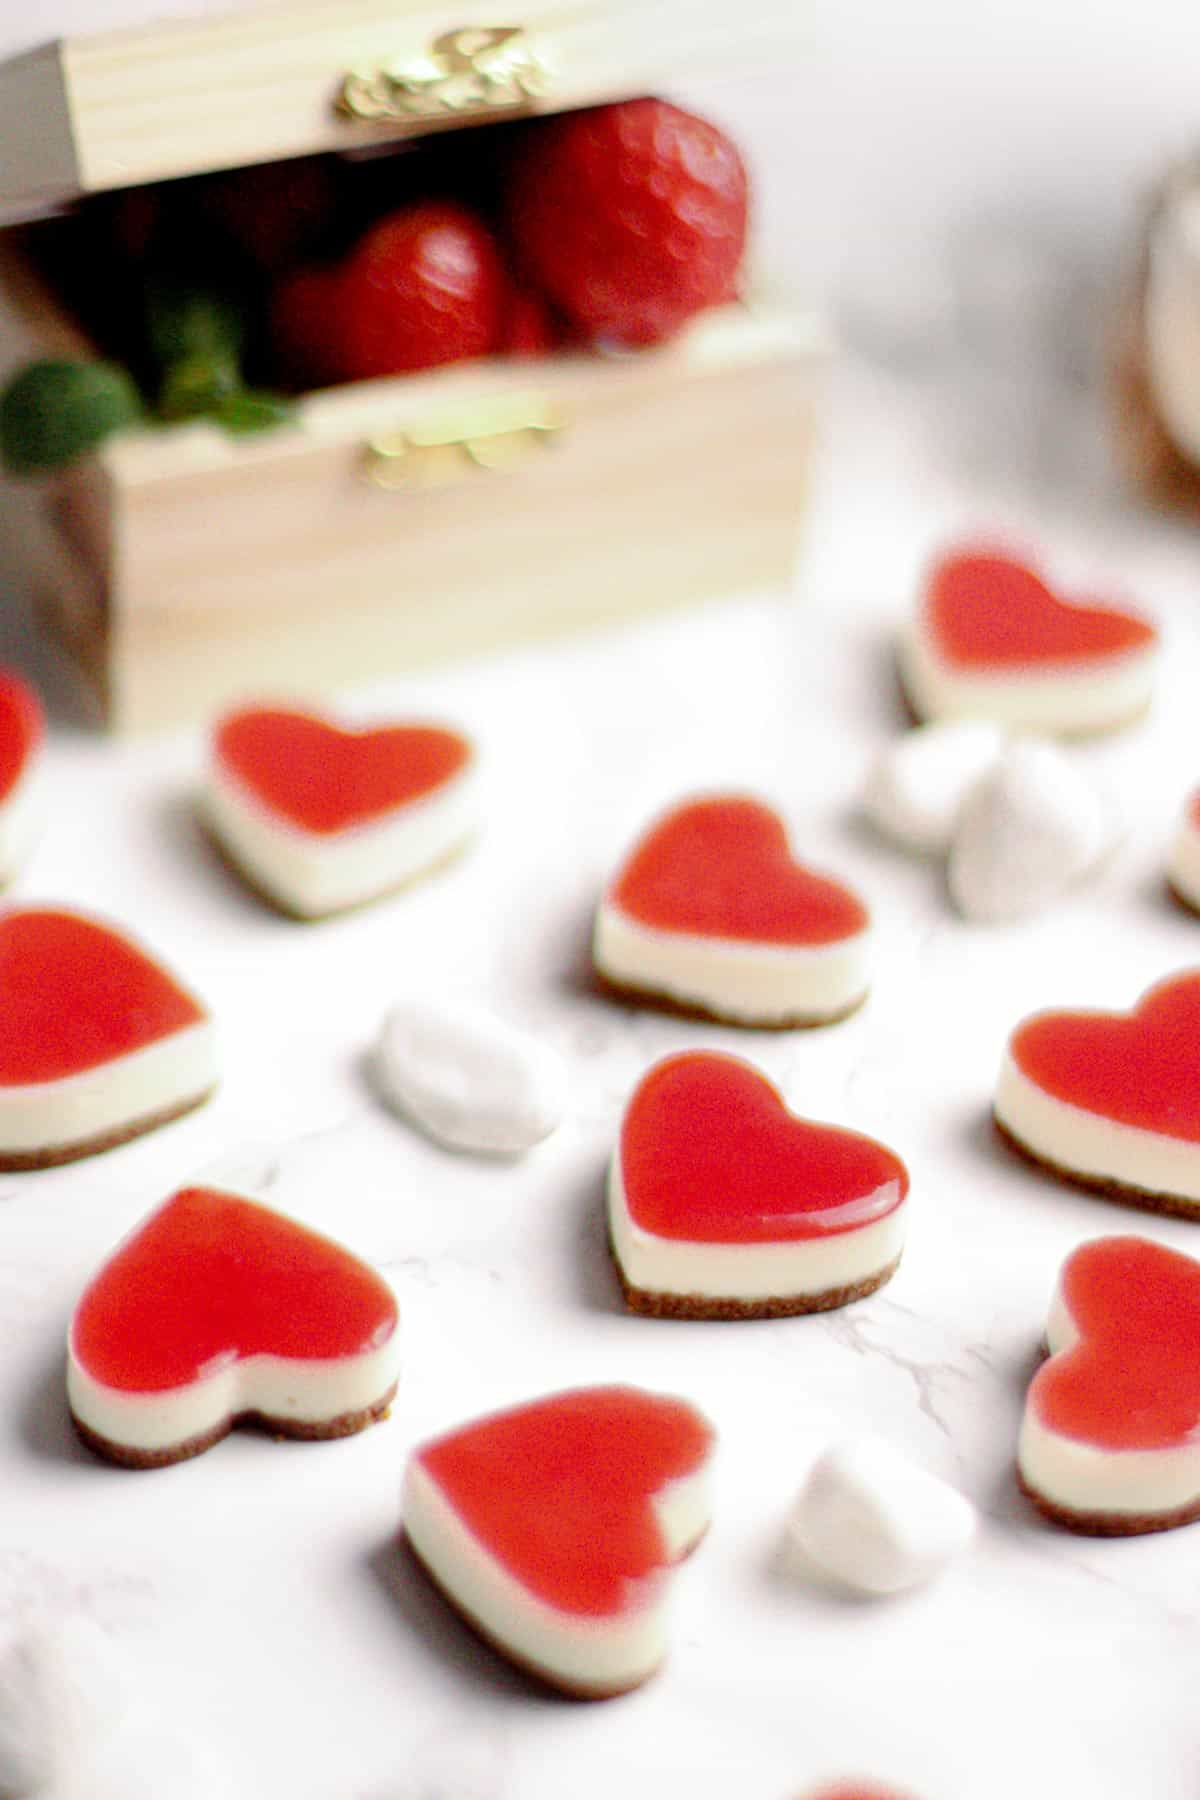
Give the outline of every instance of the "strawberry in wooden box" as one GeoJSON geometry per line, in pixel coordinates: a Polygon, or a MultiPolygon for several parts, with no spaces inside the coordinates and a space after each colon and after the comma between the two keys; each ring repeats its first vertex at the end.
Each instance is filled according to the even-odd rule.
{"type": "Polygon", "coordinates": [[[9,466],[40,480],[42,507],[22,507],[41,606],[117,730],[203,718],[247,691],[328,687],[393,668],[691,599],[788,581],[801,502],[816,338],[807,321],[753,307],[742,295],[747,179],[735,147],[712,125],[649,95],[687,71],[775,57],[796,34],[791,5],[764,9],[733,36],[726,10],[690,0],[573,5],[547,0],[521,30],[468,0],[453,17],[421,0],[314,1],[61,42],[0,67],[0,117],[41,121],[0,164],[3,360],[46,359],[8,388],[0,419],[9,466]]]}

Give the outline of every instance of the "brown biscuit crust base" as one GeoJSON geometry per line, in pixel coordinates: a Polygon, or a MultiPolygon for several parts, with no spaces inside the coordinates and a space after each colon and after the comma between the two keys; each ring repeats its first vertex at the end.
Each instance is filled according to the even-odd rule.
{"type": "Polygon", "coordinates": [[[215,1082],[198,1094],[88,1139],[71,1144],[30,1151],[14,1152],[0,1151],[0,1173],[45,1169],[61,1165],[115,1148],[191,1112],[206,1102],[215,1090],[215,1082]]]}
{"type": "Polygon", "coordinates": [[[793,1015],[781,1018],[760,1019],[736,1018],[701,1005],[679,1001],[654,990],[625,985],[605,974],[593,963],[592,976],[595,990],[604,997],[641,1009],[647,1009],[686,1019],[701,1020],[743,1029],[781,1031],[799,1029],[814,1029],[841,1022],[859,1010],[867,998],[867,989],[844,1007],[832,1013],[793,1015]]]}
{"type": "Polygon", "coordinates": [[[279,1439],[322,1441],[350,1436],[387,1417],[398,1385],[394,1381],[385,1394],[369,1407],[345,1413],[329,1420],[311,1421],[284,1419],[252,1411],[230,1417],[209,1431],[158,1450],[138,1450],[119,1444],[96,1433],[72,1411],[72,1423],[81,1441],[98,1456],[123,1468],[141,1470],[161,1468],[199,1456],[238,1427],[257,1429],[279,1439]]]}
{"type": "Polygon", "coordinates": [[[809,1295],[776,1296],[750,1301],[695,1294],[683,1295],[636,1288],[629,1282],[621,1266],[610,1237],[609,1252],[629,1310],[645,1316],[699,1320],[730,1321],[789,1317],[836,1309],[868,1296],[887,1283],[897,1270],[901,1259],[899,1255],[880,1271],[859,1281],[809,1295]]]}
{"type": "Polygon", "coordinates": [[[1184,894],[1181,890],[1168,875],[1165,884],[1167,892],[1176,905],[1193,917],[1200,916],[1200,906],[1184,894]]]}
{"type": "Polygon", "coordinates": [[[1140,1210],[1196,1221],[1200,1219],[1200,1203],[1169,1193],[1160,1193],[1104,1178],[1077,1172],[1041,1156],[1016,1137],[993,1111],[992,1117],[995,1130],[1004,1143],[1025,1161],[1067,1183],[1140,1210]]]}
{"type": "Polygon", "coordinates": [[[561,1694],[573,1699],[592,1701],[611,1699],[634,1691],[657,1673],[658,1665],[632,1681],[615,1685],[592,1685],[571,1682],[547,1666],[522,1656],[486,1627],[464,1607],[424,1560],[403,1527],[399,1543],[434,1589],[457,1616],[477,1637],[521,1672],[561,1694]]]}
{"type": "Polygon", "coordinates": [[[1167,1512],[1131,1514],[1100,1511],[1081,1512],[1061,1507],[1043,1496],[1025,1480],[1023,1474],[1018,1467],[1017,1478],[1019,1488],[1045,1518],[1080,1535],[1108,1537],[1120,1537],[1160,1532],[1200,1520],[1200,1495],[1195,1501],[1167,1512]]]}

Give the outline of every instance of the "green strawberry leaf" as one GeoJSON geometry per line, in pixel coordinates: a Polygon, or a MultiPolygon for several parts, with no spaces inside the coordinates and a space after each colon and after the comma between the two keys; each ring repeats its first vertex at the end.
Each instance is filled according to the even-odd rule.
{"type": "Polygon", "coordinates": [[[258,390],[244,390],[227,397],[216,409],[214,415],[217,422],[233,435],[246,435],[272,429],[296,421],[295,407],[281,396],[258,390]]]}
{"type": "Polygon", "coordinates": [[[0,456],[8,469],[15,474],[30,474],[62,467],[89,452],[111,434],[143,420],[142,402],[132,378],[119,365],[46,358],[21,368],[0,397],[0,456]]]}
{"type": "Polygon", "coordinates": [[[213,349],[205,352],[197,352],[172,363],[166,370],[159,393],[157,410],[163,421],[177,421],[212,414],[239,392],[241,380],[236,358],[224,351],[213,349]]]}
{"type": "Polygon", "coordinates": [[[160,369],[169,370],[178,363],[206,358],[239,365],[246,334],[246,320],[241,306],[226,294],[203,288],[178,278],[161,277],[151,283],[146,294],[146,332],[150,354],[160,369]]]}

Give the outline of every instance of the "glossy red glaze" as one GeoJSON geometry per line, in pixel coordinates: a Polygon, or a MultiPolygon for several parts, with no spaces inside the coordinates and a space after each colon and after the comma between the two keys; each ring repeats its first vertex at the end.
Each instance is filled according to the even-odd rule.
{"type": "Polygon", "coordinates": [[[1055,1098],[1123,1124],[1170,1137],[1200,1143],[1200,971],[1190,971],[1159,983],[1144,995],[1132,1013],[1051,1012],[1035,1015],[1018,1026],[1010,1041],[1009,1051],[1022,1075],[1055,1098]]]}
{"type": "Polygon", "coordinates": [[[926,584],[922,615],[943,660],[964,668],[1012,672],[1026,666],[1089,664],[1143,649],[1155,641],[1158,633],[1149,621],[1132,612],[1100,604],[1064,602],[1029,566],[999,553],[962,551],[947,556],[935,566],[926,584]]]}
{"type": "Polygon", "coordinates": [[[347,1250],[264,1206],[235,1194],[193,1187],[176,1194],[128,1237],[83,1294],[72,1324],[72,1346],[76,1359],[97,1382],[127,1393],[159,1392],[190,1384],[232,1362],[262,1354],[301,1361],[355,1357],[383,1345],[397,1327],[397,1305],[388,1284],[347,1250]]]}
{"type": "Polygon", "coordinates": [[[732,1056],[701,1051],[672,1056],[651,1069],[636,1090],[626,1111],[620,1139],[620,1167],[628,1210],[635,1224],[647,1232],[677,1241],[742,1245],[817,1239],[866,1227],[895,1210],[909,1191],[905,1165],[885,1146],[854,1132],[804,1121],[789,1112],[776,1088],[750,1064],[732,1056]]]}
{"type": "Polygon", "coordinates": [[[632,1388],[606,1387],[565,1392],[477,1421],[418,1450],[419,1461],[467,1529],[524,1589],[557,1610],[597,1619],[637,1611],[647,1595],[646,1585],[672,1562],[654,1507],[654,1498],[673,1482],[698,1473],[710,1456],[713,1432],[701,1415],[687,1403],[632,1388]]]}
{"type": "Polygon", "coordinates": [[[458,733],[431,725],[403,725],[349,732],[311,714],[279,708],[251,708],[227,716],[215,729],[214,752],[217,763],[264,807],[305,832],[325,836],[373,821],[427,796],[461,772],[471,758],[471,745],[458,733]]]}
{"type": "Polygon", "coordinates": [[[37,692],[12,670],[0,669],[0,801],[7,799],[25,770],[31,755],[43,742],[45,731],[44,713],[37,692]]]}
{"type": "Polygon", "coordinates": [[[789,946],[823,946],[861,932],[870,923],[866,907],[850,889],[797,863],[792,857],[784,824],[771,808],[749,797],[716,795],[684,802],[660,819],[640,841],[610,889],[608,899],[638,923],[661,930],[789,946]]]}
{"type": "Polygon", "coordinates": [[[53,1081],[80,1073],[152,1044],[207,1017],[203,1007],[142,949],[107,926],[72,912],[15,908],[0,914],[0,1087],[53,1081]]]}
{"type": "Polygon", "coordinates": [[[1146,1239],[1130,1236],[1100,1239],[1080,1246],[1067,1260],[1060,1277],[1060,1293],[1081,1340],[1053,1356],[1037,1371],[1028,1400],[1041,1424],[1060,1435],[1113,1451],[1163,1450],[1194,1445],[1200,1428],[1200,1262],[1146,1239]]]}

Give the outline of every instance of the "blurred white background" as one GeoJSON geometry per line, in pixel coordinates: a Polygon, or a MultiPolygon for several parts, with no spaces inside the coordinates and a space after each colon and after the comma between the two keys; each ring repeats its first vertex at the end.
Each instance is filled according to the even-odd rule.
{"type": "MultiPolygon", "coordinates": [[[[838,307],[858,330],[905,338],[949,305],[956,275],[979,254],[980,237],[1040,244],[1088,276],[1111,265],[1126,237],[1139,194],[1162,161],[1200,140],[1200,89],[1196,77],[1197,28],[1193,10],[1175,0],[1011,0],[964,6],[960,0],[914,0],[900,9],[869,0],[793,0],[812,22],[804,64],[751,82],[709,83],[695,94],[734,126],[760,174],[762,236],[772,261],[807,292],[838,307]]],[[[0,56],[60,34],[98,30],[160,17],[226,10],[232,0],[53,0],[37,9],[20,0],[0,0],[0,56]]],[[[731,41],[752,0],[730,5],[731,41]]]]}
{"type": "MultiPolygon", "coordinates": [[[[687,77],[687,42],[679,46],[680,77],[662,90],[722,123],[743,147],[755,181],[758,281],[822,312],[858,367],[871,366],[903,384],[893,404],[935,395],[941,448],[963,478],[1027,493],[1053,488],[1094,510],[1111,504],[1119,487],[1102,381],[1124,274],[1132,262],[1146,196],[1167,165],[1200,146],[1195,16],[1176,0],[1012,0],[964,6],[960,0],[912,0],[902,9],[867,0],[793,0],[805,40],[802,52],[760,72],[687,77]]],[[[0,58],[59,35],[142,25],[160,18],[286,6],[290,0],[48,0],[44,10],[0,0],[0,58]]],[[[731,61],[748,17],[778,13],[788,0],[729,0],[731,61]]],[[[720,0],[691,0],[707,12],[720,0]]]]}

